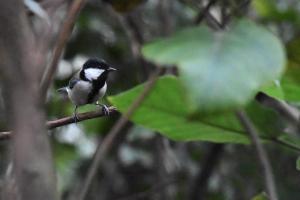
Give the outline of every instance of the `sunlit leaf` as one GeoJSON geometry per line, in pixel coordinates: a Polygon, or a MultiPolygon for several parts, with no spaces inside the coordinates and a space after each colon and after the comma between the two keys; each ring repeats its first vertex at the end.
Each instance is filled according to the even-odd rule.
{"type": "Polygon", "coordinates": [[[285,100],[293,102],[297,102],[300,101],[300,64],[296,63],[297,62],[290,61],[288,65],[287,70],[283,77],[282,76],[281,84],[284,94],[285,100]]]}
{"type": "MultiPolygon", "coordinates": [[[[210,122],[214,120],[203,120],[190,118],[186,104],[186,101],[184,96],[185,92],[177,78],[171,76],[167,76],[159,79],[150,95],[145,100],[132,117],[132,121],[158,132],[174,140],[189,141],[197,140],[202,141],[206,141],[222,143],[226,142],[235,143],[240,143],[249,144],[248,136],[241,132],[231,117],[228,118],[219,116],[216,122],[210,122]]],[[[113,105],[117,107],[122,112],[126,112],[129,106],[140,93],[143,89],[143,84],[118,95],[110,97],[109,98],[113,105]]]]}
{"type": "Polygon", "coordinates": [[[261,87],[275,80],[282,74],[285,64],[285,54],[284,49],[281,43],[275,36],[264,29],[247,20],[242,20],[237,23],[228,31],[215,33],[205,27],[195,27],[186,29],[175,34],[171,37],[154,42],[147,45],[143,48],[143,53],[146,58],[160,64],[171,65],[175,65],[179,66],[180,76],[189,95],[189,103],[200,111],[209,112],[213,111],[226,110],[244,105],[250,101],[261,87]]]}
{"type": "Polygon", "coordinates": [[[267,85],[262,87],[261,89],[260,87],[260,91],[263,92],[269,96],[279,99],[283,99],[282,100],[285,98],[284,94],[281,84],[282,83],[278,80],[276,80],[271,83],[267,85]]]}

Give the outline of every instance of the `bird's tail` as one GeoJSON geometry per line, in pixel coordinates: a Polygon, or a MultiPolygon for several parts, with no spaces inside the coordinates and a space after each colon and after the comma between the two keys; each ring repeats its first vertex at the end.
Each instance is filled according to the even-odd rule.
{"type": "Polygon", "coordinates": [[[62,88],[57,89],[57,92],[62,95],[67,95],[68,93],[67,92],[67,88],[66,87],[62,87],[62,88]]]}

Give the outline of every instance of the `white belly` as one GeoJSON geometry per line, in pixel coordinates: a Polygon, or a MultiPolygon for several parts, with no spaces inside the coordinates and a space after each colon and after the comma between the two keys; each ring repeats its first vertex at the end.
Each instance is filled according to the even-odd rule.
{"type": "MultiPolygon", "coordinates": [[[[78,106],[87,104],[88,96],[90,92],[92,87],[91,83],[84,81],[79,81],[78,84],[77,82],[71,91],[68,87],[67,89],[69,98],[73,103],[74,104],[78,106]]],[[[92,101],[92,102],[96,102],[99,98],[101,98],[105,95],[107,87],[106,82],[105,84],[99,91],[92,101]]]]}

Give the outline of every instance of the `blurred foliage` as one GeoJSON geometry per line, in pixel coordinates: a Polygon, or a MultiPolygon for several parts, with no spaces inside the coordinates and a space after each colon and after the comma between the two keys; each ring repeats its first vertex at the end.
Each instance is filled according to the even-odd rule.
{"type": "Polygon", "coordinates": [[[249,21],[244,20],[236,22],[235,26],[230,28],[230,30],[222,33],[219,32],[215,33],[204,27],[190,28],[179,33],[175,33],[174,36],[146,45],[143,51],[144,55],[149,59],[161,64],[174,64],[178,66],[180,70],[181,78],[188,92],[187,94],[191,99],[188,105],[192,105],[200,112],[226,110],[244,105],[250,101],[258,90],[264,85],[279,77],[283,71],[285,64],[285,54],[282,45],[278,39],[262,28],[249,21]],[[233,75],[238,73],[238,77],[233,75]]]}
{"type": "MultiPolygon", "coordinates": [[[[165,135],[174,140],[191,141],[200,140],[214,142],[246,143],[249,143],[248,138],[231,128],[223,128],[219,125],[214,126],[214,119],[211,124],[203,122],[193,119],[189,119],[187,104],[184,98],[185,91],[184,91],[179,82],[175,77],[162,77],[156,84],[152,92],[133,115],[132,120],[136,123],[152,129],[165,135]]],[[[108,98],[121,112],[126,112],[128,107],[141,92],[143,90],[143,86],[139,86],[124,93],[108,98]]]]}
{"type": "Polygon", "coordinates": [[[263,192],[259,194],[252,198],[252,200],[268,200],[268,198],[265,192],[263,192]]]}
{"type": "Polygon", "coordinates": [[[296,161],[296,166],[297,170],[299,170],[300,172],[300,158],[298,157],[296,161]]]}
{"type": "Polygon", "coordinates": [[[253,3],[252,3],[258,14],[259,15],[266,20],[279,22],[286,21],[294,23],[298,25],[300,24],[300,19],[298,11],[295,7],[291,6],[290,6],[286,8],[281,8],[277,5],[280,5],[275,1],[277,0],[254,0],[253,3]]]}
{"type": "MultiPolygon", "coordinates": [[[[244,108],[258,130],[269,154],[278,188],[280,199],[299,199],[299,155],[300,145],[299,130],[288,123],[280,113],[261,105],[253,99],[256,91],[262,91],[278,99],[287,101],[297,108],[300,104],[300,38],[300,2],[296,0],[252,0],[251,5],[243,4],[245,0],[234,0],[220,1],[211,7],[211,14],[220,23],[228,23],[225,31],[214,31],[215,23],[208,15],[200,26],[193,25],[195,18],[208,1],[184,0],[104,0],[90,0],[81,12],[59,68],[53,89],[49,94],[47,105],[48,119],[54,119],[73,114],[74,106],[66,99],[59,96],[55,89],[66,85],[71,75],[77,71],[88,57],[101,57],[118,69],[108,80],[108,98],[102,102],[114,104],[121,112],[125,112],[129,106],[142,90],[144,82],[153,70],[154,66],[150,61],[160,64],[168,64],[165,73],[170,75],[161,77],[153,90],[123,130],[96,176],[86,199],[141,199],[176,200],[189,199],[192,188],[198,184],[197,177],[206,166],[212,143],[224,143],[224,149],[214,170],[207,181],[206,190],[202,195],[203,199],[214,200],[261,200],[266,197],[260,192],[264,190],[263,178],[252,147],[247,136],[233,112],[238,108],[244,108]],[[228,22],[222,18],[229,15],[228,22]]],[[[97,144],[102,142],[118,116],[99,118],[59,128],[50,132],[62,199],[69,199],[83,182],[97,144]]],[[[9,161],[5,159],[0,160],[1,177],[4,177],[9,161]]],[[[79,112],[83,112],[100,109],[93,105],[79,107],[79,112]]],[[[1,142],[5,147],[8,143],[1,142]]]]}
{"type": "Polygon", "coordinates": [[[143,3],[147,0],[104,0],[104,2],[106,2],[110,4],[111,4],[112,7],[117,11],[122,13],[123,12],[127,12],[131,11],[142,3],[143,3]]]}

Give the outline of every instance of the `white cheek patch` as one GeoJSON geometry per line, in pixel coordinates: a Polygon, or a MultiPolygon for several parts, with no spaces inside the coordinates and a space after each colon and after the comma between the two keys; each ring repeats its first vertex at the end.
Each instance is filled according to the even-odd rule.
{"type": "Polygon", "coordinates": [[[87,79],[91,81],[92,80],[96,80],[104,71],[104,70],[96,68],[87,68],[89,69],[85,69],[84,72],[87,79]]]}

